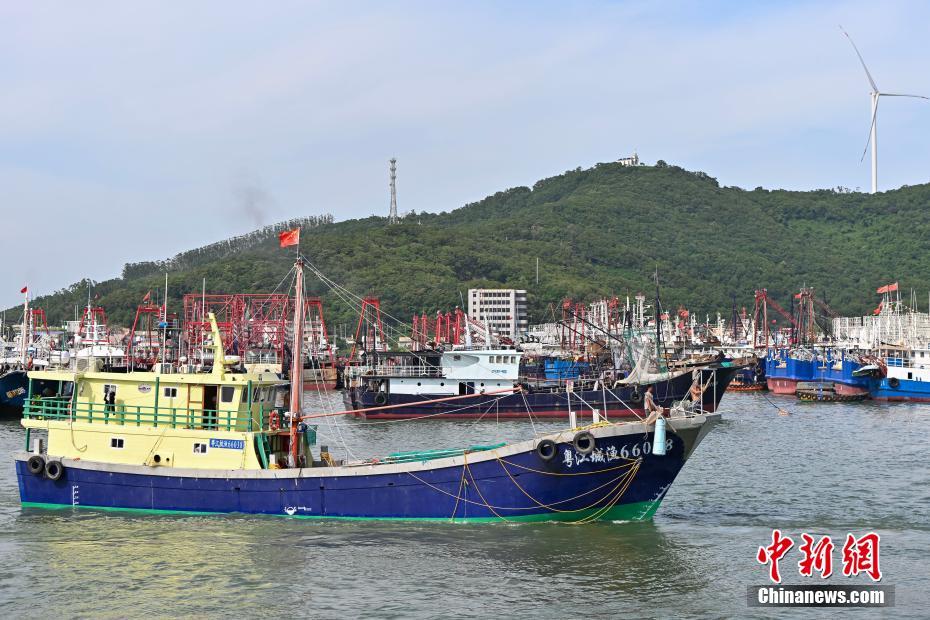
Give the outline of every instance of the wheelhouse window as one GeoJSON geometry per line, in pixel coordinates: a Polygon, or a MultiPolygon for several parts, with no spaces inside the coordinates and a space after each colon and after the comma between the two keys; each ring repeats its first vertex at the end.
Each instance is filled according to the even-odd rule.
{"type": "Polygon", "coordinates": [[[206,443],[195,442],[193,445],[193,454],[206,454],[208,450],[208,444],[206,443]]]}
{"type": "Polygon", "coordinates": [[[110,443],[110,447],[116,449],[124,449],[124,438],[120,437],[111,437],[110,443]]]}
{"type": "Polygon", "coordinates": [[[178,392],[178,387],[163,387],[163,393],[164,397],[171,399],[177,398],[178,392]]]}
{"type": "Polygon", "coordinates": [[[223,386],[221,389],[221,395],[220,393],[222,403],[232,403],[234,399],[235,395],[235,388],[230,386],[223,386]]]}

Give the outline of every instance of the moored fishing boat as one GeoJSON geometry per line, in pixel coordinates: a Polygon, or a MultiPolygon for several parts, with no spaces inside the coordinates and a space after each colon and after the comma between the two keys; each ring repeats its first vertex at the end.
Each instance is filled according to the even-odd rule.
{"type": "MultiPolygon", "coordinates": [[[[15,455],[21,500],[26,507],[72,507],[206,513],[248,513],[321,518],[470,520],[475,521],[579,521],[650,519],[688,458],[720,416],[697,407],[677,407],[654,425],[641,421],[616,423],[592,415],[592,424],[545,434],[513,443],[439,451],[406,452],[351,462],[334,460],[324,449],[313,455],[314,428],[307,423],[325,414],[301,414],[302,366],[298,360],[291,365],[289,410],[277,407],[272,393],[283,385],[276,376],[227,371],[221,335],[211,315],[214,365],[210,373],[163,374],[156,372],[36,371],[29,378],[58,381],[58,390],[53,397],[28,400],[24,417],[29,451],[15,455]],[[31,440],[38,431],[47,431],[47,444],[31,440]]],[[[302,316],[296,311],[293,342],[301,342],[302,316]]],[[[302,262],[298,258],[296,284],[298,303],[302,294],[302,262]]]]}
{"type": "Polygon", "coordinates": [[[580,414],[596,410],[611,417],[640,417],[644,415],[644,396],[651,386],[656,404],[668,408],[689,397],[689,391],[696,384],[701,391],[701,409],[710,412],[715,411],[731,380],[741,367],[721,362],[676,372],[640,373],[629,379],[592,378],[540,384],[530,383],[519,376],[521,352],[511,349],[456,349],[449,351],[395,355],[393,361],[411,357],[416,363],[377,364],[365,369],[346,393],[347,405],[366,418],[398,419],[422,417],[440,417],[449,419],[546,418],[568,418],[571,411],[580,414]]]}
{"type": "Polygon", "coordinates": [[[783,395],[795,395],[798,382],[808,382],[814,380],[814,363],[812,354],[808,351],[803,349],[778,349],[770,352],[765,361],[765,375],[768,388],[773,393],[783,395]]]}
{"type": "Polygon", "coordinates": [[[865,366],[860,370],[861,375],[868,374],[870,396],[874,399],[895,402],[930,402],[930,349],[916,348],[909,351],[898,351],[881,359],[879,364],[865,366]]]}

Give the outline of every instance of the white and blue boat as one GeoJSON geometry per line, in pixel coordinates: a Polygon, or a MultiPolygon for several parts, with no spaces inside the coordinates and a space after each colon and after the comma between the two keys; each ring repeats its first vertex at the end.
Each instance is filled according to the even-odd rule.
{"type": "Polygon", "coordinates": [[[930,402],[930,349],[919,348],[895,353],[883,358],[881,362],[871,374],[869,391],[872,399],[896,402],[930,402]]]}

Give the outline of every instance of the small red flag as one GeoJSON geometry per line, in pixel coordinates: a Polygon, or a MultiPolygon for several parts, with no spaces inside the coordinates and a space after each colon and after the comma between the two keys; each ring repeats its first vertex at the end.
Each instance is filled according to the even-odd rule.
{"type": "Polygon", "coordinates": [[[20,292],[23,294],[24,294],[28,292],[28,286],[24,286],[21,290],[20,292]]]}
{"type": "Polygon", "coordinates": [[[282,248],[299,244],[300,228],[284,231],[279,234],[279,243],[282,248]]]}
{"type": "Polygon", "coordinates": [[[151,291],[147,292],[142,301],[145,302],[146,302],[150,301],[151,297],[151,291]]]}
{"type": "Polygon", "coordinates": [[[877,308],[873,311],[873,315],[880,315],[883,308],[883,302],[880,302],[880,303],[877,308]]]}
{"type": "Polygon", "coordinates": [[[898,282],[893,283],[877,288],[877,294],[882,294],[887,293],[894,292],[898,290],[898,282]]]}

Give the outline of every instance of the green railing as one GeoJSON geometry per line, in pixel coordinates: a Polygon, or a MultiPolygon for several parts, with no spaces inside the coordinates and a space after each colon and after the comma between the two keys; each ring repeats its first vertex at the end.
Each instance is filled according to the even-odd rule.
{"type": "Polygon", "coordinates": [[[104,424],[217,430],[250,432],[269,428],[270,415],[274,408],[262,404],[258,421],[252,419],[248,412],[228,409],[218,409],[214,410],[171,407],[140,406],[123,404],[107,405],[100,403],[73,403],[69,400],[57,398],[32,398],[27,400],[23,415],[24,419],[43,420],[65,420],[104,424]]]}

